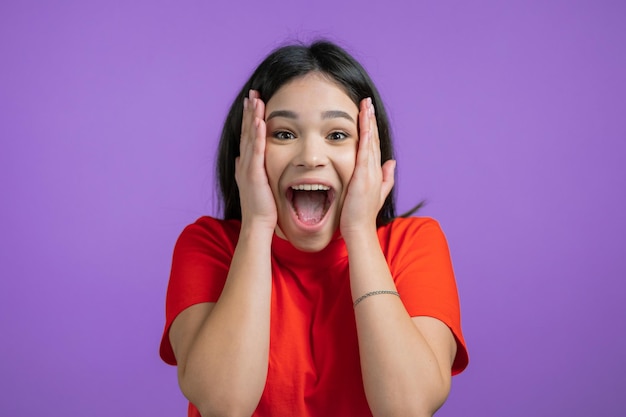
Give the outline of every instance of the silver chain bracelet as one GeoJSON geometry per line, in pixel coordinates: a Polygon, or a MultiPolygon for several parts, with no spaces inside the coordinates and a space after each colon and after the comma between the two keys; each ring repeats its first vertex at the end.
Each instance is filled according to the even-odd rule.
{"type": "Polygon", "coordinates": [[[374,295],[387,294],[391,294],[400,297],[400,295],[397,291],[385,290],[380,290],[376,291],[372,291],[365,294],[356,299],[353,304],[353,307],[355,307],[362,301],[366,298],[374,295]]]}

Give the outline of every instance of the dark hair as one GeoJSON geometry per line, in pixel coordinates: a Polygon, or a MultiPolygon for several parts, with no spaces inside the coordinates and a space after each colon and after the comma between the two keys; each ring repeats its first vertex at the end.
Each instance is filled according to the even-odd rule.
{"type": "MultiPolygon", "coordinates": [[[[235,179],[235,160],[239,155],[239,143],[241,132],[243,101],[250,89],[258,91],[262,100],[267,103],[282,86],[294,79],[315,71],[338,83],[358,107],[362,99],[371,97],[375,109],[381,148],[381,164],[394,157],[390,128],[386,111],[377,89],[365,70],[356,60],[340,47],[328,41],[316,41],[309,46],[303,45],[288,45],[274,50],[258,67],[243,87],[232,104],[223,126],[217,157],[217,177],[221,194],[220,207],[223,211],[224,219],[241,219],[241,208],[238,188],[235,179]]],[[[394,187],[384,203],[377,217],[377,226],[390,222],[396,217],[394,187]]]]}

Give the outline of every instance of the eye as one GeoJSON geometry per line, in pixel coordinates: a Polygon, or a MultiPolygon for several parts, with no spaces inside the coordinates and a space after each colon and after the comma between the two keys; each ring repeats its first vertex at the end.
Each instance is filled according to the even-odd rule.
{"type": "Polygon", "coordinates": [[[327,136],[327,139],[333,141],[340,141],[344,139],[348,138],[348,136],[345,132],[339,131],[334,131],[327,136]]]}
{"type": "Polygon", "coordinates": [[[292,133],[288,131],[277,131],[273,133],[273,137],[280,140],[288,140],[295,139],[295,135],[292,133]]]}

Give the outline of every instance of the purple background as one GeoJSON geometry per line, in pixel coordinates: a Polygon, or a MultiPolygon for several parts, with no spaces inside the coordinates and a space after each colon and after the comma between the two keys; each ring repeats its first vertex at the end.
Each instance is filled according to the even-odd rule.
{"type": "Polygon", "coordinates": [[[448,236],[462,300],[463,323],[472,361],[467,371],[454,379],[450,399],[437,416],[614,416],[626,413],[622,395],[626,386],[626,224],[624,213],[626,194],[626,6],[620,1],[343,2],[227,1],[129,1],[2,2],[0,9],[0,376],[0,416],[183,416],[187,406],[177,387],[175,369],[160,362],[157,351],[164,319],[164,300],[173,245],[182,228],[202,214],[214,214],[213,161],[216,139],[228,105],[252,69],[268,51],[283,41],[327,36],[345,45],[367,67],[388,104],[397,140],[399,173],[399,206],[402,211],[424,197],[430,202],[422,213],[439,219],[448,236]]]}

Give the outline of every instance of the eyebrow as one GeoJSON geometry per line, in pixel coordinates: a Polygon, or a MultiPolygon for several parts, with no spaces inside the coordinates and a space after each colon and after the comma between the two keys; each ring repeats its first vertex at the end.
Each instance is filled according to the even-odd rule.
{"type": "MultiPolygon", "coordinates": [[[[347,113],[343,111],[337,110],[330,110],[322,113],[322,119],[344,118],[354,123],[356,123],[354,119],[347,113]]],[[[282,117],[292,119],[298,119],[298,114],[292,111],[286,110],[277,110],[270,113],[267,118],[266,121],[270,120],[277,117],[282,117]]]]}
{"type": "Polygon", "coordinates": [[[347,113],[343,111],[335,110],[330,110],[332,111],[327,111],[322,113],[322,119],[344,118],[354,123],[355,123],[354,119],[347,113]]]}
{"type": "Polygon", "coordinates": [[[266,120],[267,121],[271,120],[273,118],[278,117],[282,117],[292,119],[298,119],[298,115],[295,112],[286,110],[278,110],[270,113],[266,120]]]}

